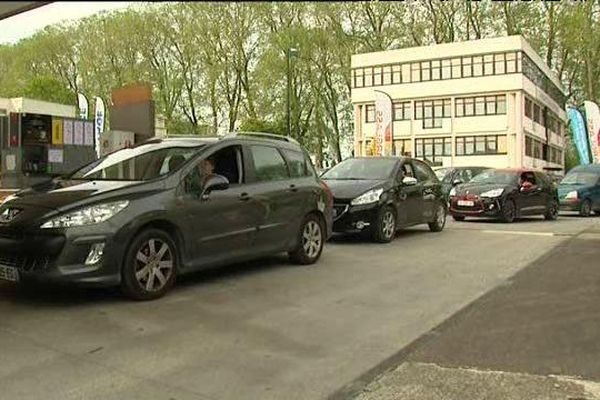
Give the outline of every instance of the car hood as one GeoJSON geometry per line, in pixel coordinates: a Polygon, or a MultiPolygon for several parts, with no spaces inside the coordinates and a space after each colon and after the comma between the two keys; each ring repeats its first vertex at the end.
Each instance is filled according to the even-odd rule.
{"type": "Polygon", "coordinates": [[[456,196],[479,195],[488,191],[498,189],[504,189],[505,192],[514,190],[516,188],[512,185],[508,184],[487,184],[471,183],[467,183],[456,186],[456,196]]]}
{"type": "Polygon", "coordinates": [[[5,204],[8,206],[18,208],[20,207],[37,208],[60,211],[66,208],[77,205],[88,200],[102,199],[113,195],[118,196],[120,192],[127,193],[136,188],[143,190],[143,183],[132,181],[90,181],[72,180],[54,179],[33,186],[16,193],[15,198],[5,204]]]}
{"type": "Polygon", "coordinates": [[[387,180],[324,180],[331,190],[335,199],[344,200],[351,200],[369,190],[385,186],[387,180]]]}

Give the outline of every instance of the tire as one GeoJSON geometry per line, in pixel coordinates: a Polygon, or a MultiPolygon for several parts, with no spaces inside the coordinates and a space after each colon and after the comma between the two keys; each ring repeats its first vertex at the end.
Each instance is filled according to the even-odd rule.
{"type": "Polygon", "coordinates": [[[298,234],[297,247],[288,253],[289,258],[292,263],[300,265],[307,265],[314,264],[320,257],[324,246],[325,238],[323,223],[317,215],[313,214],[308,214],[304,219],[300,227],[298,234]]]}
{"type": "Polygon", "coordinates": [[[446,220],[446,209],[443,204],[439,203],[437,206],[434,218],[434,220],[428,224],[430,231],[435,232],[441,232],[445,226],[446,220]]]}
{"type": "Polygon", "coordinates": [[[460,222],[465,220],[465,216],[461,215],[452,215],[452,218],[456,221],[460,222]]]}
{"type": "Polygon", "coordinates": [[[504,206],[501,210],[502,214],[500,218],[501,221],[506,223],[510,223],[514,221],[516,217],[516,205],[514,201],[512,200],[506,200],[504,204],[504,206]]]}
{"type": "Polygon", "coordinates": [[[396,215],[392,207],[388,206],[384,206],[380,208],[378,213],[377,218],[371,232],[372,240],[378,243],[389,243],[394,238],[396,231],[396,215]]]}
{"type": "Polygon", "coordinates": [[[591,215],[592,209],[592,205],[590,200],[589,199],[585,199],[582,203],[580,207],[579,215],[583,217],[588,217],[591,215]]]}
{"type": "Polygon", "coordinates": [[[175,282],[178,263],[178,257],[177,246],[167,233],[158,229],[147,229],[138,234],[133,240],[128,248],[121,273],[122,277],[121,289],[125,295],[135,300],[152,300],[162,297],[171,289],[175,282]]]}
{"type": "Polygon", "coordinates": [[[551,220],[552,221],[558,219],[559,207],[558,203],[554,200],[553,200],[551,204],[544,214],[544,218],[547,220],[551,220]]]}

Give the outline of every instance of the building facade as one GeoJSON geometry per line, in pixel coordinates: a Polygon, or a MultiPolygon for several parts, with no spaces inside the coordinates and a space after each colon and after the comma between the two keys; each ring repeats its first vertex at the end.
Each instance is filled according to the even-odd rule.
{"type": "Polygon", "coordinates": [[[373,155],[375,126],[375,91],[385,92],[392,100],[393,139],[392,152],[396,155],[408,155],[428,161],[433,165],[448,166],[530,167],[540,169],[562,169],[564,164],[564,135],[566,130],[565,93],[557,77],[521,36],[496,38],[354,55],[351,62],[352,98],[355,113],[354,136],[354,156],[373,155]]]}

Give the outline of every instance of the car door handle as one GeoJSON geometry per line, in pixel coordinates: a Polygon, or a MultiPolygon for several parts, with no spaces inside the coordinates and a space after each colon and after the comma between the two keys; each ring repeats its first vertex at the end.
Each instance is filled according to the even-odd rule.
{"type": "Polygon", "coordinates": [[[296,192],[298,191],[298,187],[297,189],[296,185],[292,184],[290,185],[288,190],[292,192],[296,192]]]}
{"type": "Polygon", "coordinates": [[[251,196],[248,193],[244,192],[239,195],[239,200],[242,201],[246,201],[250,200],[251,196]]]}

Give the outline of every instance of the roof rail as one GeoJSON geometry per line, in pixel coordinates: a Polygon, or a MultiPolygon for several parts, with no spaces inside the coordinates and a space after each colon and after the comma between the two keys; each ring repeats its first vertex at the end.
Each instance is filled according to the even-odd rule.
{"type": "Polygon", "coordinates": [[[235,131],[229,133],[224,136],[226,137],[249,136],[285,141],[296,144],[300,143],[292,137],[286,136],[270,133],[263,132],[241,131],[235,131]]]}

